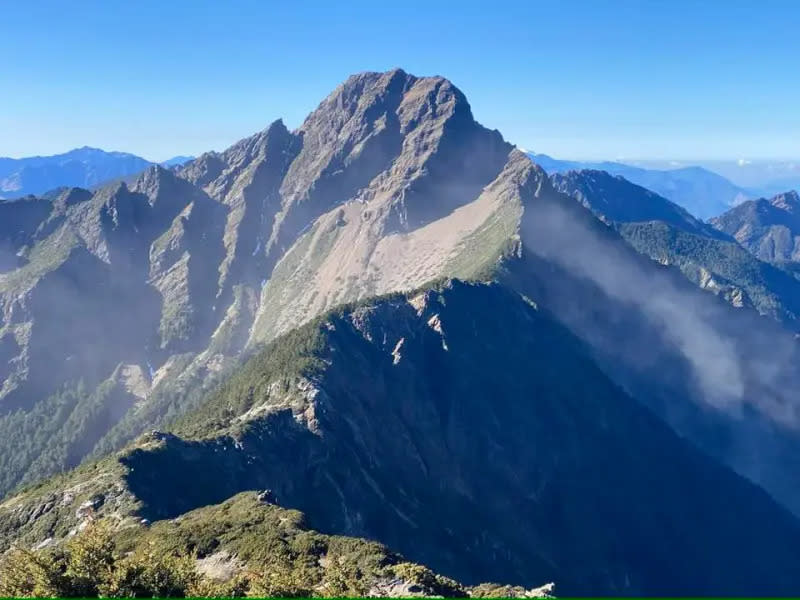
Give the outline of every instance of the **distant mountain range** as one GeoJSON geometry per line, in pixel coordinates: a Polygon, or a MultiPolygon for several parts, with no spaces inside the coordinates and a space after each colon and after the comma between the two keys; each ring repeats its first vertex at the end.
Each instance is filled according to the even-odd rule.
{"type": "MultiPolygon", "coordinates": [[[[436,572],[470,586],[489,580],[528,588],[554,580],[564,595],[792,595],[800,591],[800,404],[800,346],[797,342],[800,283],[791,272],[761,258],[741,230],[756,224],[755,216],[723,226],[693,217],[726,211],[739,199],[737,186],[701,169],[660,172],[603,162],[597,171],[525,154],[476,121],[464,93],[443,77],[417,77],[399,70],[354,75],[333,91],[293,132],[281,120],[220,152],[208,152],[180,167],[151,166],[92,190],[69,188],[0,205],[0,553],[13,546],[56,555],[94,521],[108,523],[121,549],[134,537],[146,548],[151,541],[245,575],[254,563],[279,554],[291,559],[285,568],[314,594],[348,595],[349,589],[325,587],[325,580],[355,580],[374,595],[390,584],[411,592],[382,547],[366,556],[374,568],[344,562],[327,545],[349,544],[349,555],[368,552],[362,538],[382,543],[436,572]],[[321,534],[295,529],[284,509],[302,510],[304,526],[321,534]],[[672,195],[646,189],[625,179],[633,176],[672,195]]],[[[797,199],[786,197],[769,205],[790,212],[797,199]]]]}
{"type": "Polygon", "coordinates": [[[669,170],[691,166],[699,166],[725,177],[736,185],[752,192],[753,197],[770,196],[794,189],[800,189],[800,160],[750,160],[746,159],[732,160],[701,160],[679,161],[629,160],[624,163],[646,169],[669,170]]]}
{"type": "MultiPolygon", "coordinates": [[[[40,195],[57,188],[68,187],[94,188],[109,181],[138,174],[154,163],[136,155],[122,152],[108,152],[97,148],[83,147],[62,154],[47,156],[39,156],[16,159],[8,158],[0,158],[0,199],[11,199],[31,195],[40,195]]],[[[191,160],[190,156],[177,156],[161,163],[165,166],[179,166],[191,160]]]]}
{"type": "Polygon", "coordinates": [[[563,173],[574,170],[588,169],[605,171],[613,175],[619,175],[632,182],[651,190],[683,207],[693,215],[704,220],[721,214],[733,206],[753,196],[753,194],[718,174],[699,166],[692,166],[666,170],[648,169],[617,162],[584,162],[555,159],[545,154],[528,153],[533,160],[549,173],[563,173]]]}
{"type": "MultiPolygon", "coordinates": [[[[546,154],[527,153],[533,160],[549,173],[564,173],[574,170],[601,170],[624,178],[680,205],[694,216],[704,220],[720,215],[732,207],[748,199],[769,196],[800,186],[800,167],[790,163],[773,164],[728,162],[720,161],[679,166],[675,162],[641,161],[626,163],[611,161],[588,162],[556,159],[546,154]],[[720,173],[730,173],[749,185],[738,185],[720,173]]],[[[12,199],[30,195],[40,195],[62,188],[76,187],[94,189],[115,181],[130,182],[147,167],[156,164],[170,168],[178,168],[194,160],[193,156],[178,155],[157,164],[133,154],[84,147],[53,156],[38,156],[18,159],[0,158],[0,199],[12,199]]]]}
{"type": "Polygon", "coordinates": [[[190,156],[175,156],[165,161],[161,162],[161,166],[168,167],[176,167],[181,166],[193,160],[196,157],[190,156]]]}

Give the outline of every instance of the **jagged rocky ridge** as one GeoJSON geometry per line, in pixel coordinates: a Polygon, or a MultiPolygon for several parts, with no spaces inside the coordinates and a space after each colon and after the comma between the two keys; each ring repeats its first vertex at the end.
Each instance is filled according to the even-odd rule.
{"type": "Polygon", "coordinates": [[[200,405],[206,393],[257,348],[337,304],[415,287],[443,277],[493,280],[536,303],[586,344],[593,359],[609,378],[704,451],[759,484],[794,511],[800,510],[800,493],[793,474],[798,455],[796,400],[798,352],[792,332],[750,310],[737,309],[690,283],[678,269],[663,266],[636,252],[621,236],[556,187],[529,158],[474,121],[464,95],[443,78],[417,78],[399,71],[355,75],[341,86],[293,133],[279,122],[223,152],[206,154],[175,172],[153,167],[132,184],[119,183],[92,194],[70,189],[51,201],[26,235],[0,231],[12,264],[0,278],[2,397],[0,401],[0,491],[76,465],[85,455],[102,455],[200,405]]]}
{"type": "Polygon", "coordinates": [[[502,286],[450,282],[432,290],[369,302],[332,313],[282,337],[248,363],[197,410],[186,415],[171,434],[150,433],[117,457],[82,469],[66,479],[33,489],[0,505],[0,530],[32,544],[68,533],[87,517],[74,507],[94,497],[95,515],[129,527],[142,527],[140,520],[168,521],[204,505],[221,503],[242,491],[270,487],[280,505],[303,510],[311,526],[324,532],[372,538],[469,585],[490,579],[529,587],[553,579],[563,594],[677,594],[788,593],[800,584],[795,567],[800,551],[800,523],[760,489],[706,457],[608,379],[596,365],[584,345],[529,301],[502,286]]]}
{"type": "MultiPolygon", "coordinates": [[[[97,443],[100,450],[115,446],[179,408],[155,401],[165,395],[169,404],[184,390],[215,375],[256,342],[268,339],[339,302],[396,289],[414,287],[446,273],[468,275],[473,255],[457,247],[503,205],[496,196],[481,193],[502,171],[511,148],[498,134],[475,123],[463,94],[443,78],[416,78],[398,70],[383,74],[369,73],[352,77],[320,105],[297,132],[289,132],[280,121],[223,153],[205,154],[176,173],[154,166],[131,185],[119,182],[61,210],[56,206],[28,239],[4,238],[21,266],[0,276],[1,345],[4,382],[0,406],[17,431],[26,428],[24,414],[81,380],[90,390],[103,383],[141,391],[81,418],[84,433],[103,438],[109,410],[124,413],[123,422],[97,443]],[[480,197],[454,230],[441,220],[455,209],[480,197]],[[297,279],[304,280],[313,271],[313,289],[295,290],[297,279]],[[459,268],[448,268],[456,259],[465,263],[459,268]],[[385,261],[408,261],[390,267],[385,261]]],[[[38,447],[6,459],[4,491],[24,476],[43,449],[38,447]]],[[[73,464],[62,453],[48,460],[58,468],[73,464]]],[[[495,258],[492,248],[476,248],[480,261],[495,258]]],[[[63,423],[55,422],[49,434],[58,436],[63,423]]],[[[48,472],[37,468],[32,477],[48,472]]]]}

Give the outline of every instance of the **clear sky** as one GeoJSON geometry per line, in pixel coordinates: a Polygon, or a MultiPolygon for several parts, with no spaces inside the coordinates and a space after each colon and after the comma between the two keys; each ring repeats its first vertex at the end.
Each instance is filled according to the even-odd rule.
{"type": "Polygon", "coordinates": [[[520,146],[559,157],[584,159],[645,158],[800,158],[800,0],[616,0],[547,0],[384,2],[142,0],[0,0],[0,157],[50,154],[85,145],[132,152],[153,160],[223,148],[281,116],[291,129],[333,88],[353,72],[401,67],[417,75],[444,74],[466,93],[477,119],[520,146]]]}

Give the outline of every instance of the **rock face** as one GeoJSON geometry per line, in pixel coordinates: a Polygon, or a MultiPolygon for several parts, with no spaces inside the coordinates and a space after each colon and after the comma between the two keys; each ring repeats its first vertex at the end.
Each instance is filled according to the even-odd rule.
{"type": "MultiPolygon", "coordinates": [[[[616,541],[604,525],[589,563],[546,536],[556,534],[584,546],[567,522],[591,523],[591,507],[581,504],[551,532],[534,512],[523,537],[518,521],[504,525],[500,547],[463,529],[458,535],[439,529],[437,473],[449,476],[447,494],[466,523],[537,506],[549,515],[577,492],[570,482],[585,475],[599,488],[619,474],[612,465],[628,464],[626,477],[648,477],[642,466],[620,449],[618,439],[637,440],[630,455],[650,456],[675,486],[685,479],[702,483],[689,468],[701,455],[689,452],[678,477],[636,432],[640,425],[670,446],[677,441],[630,411],[608,440],[593,426],[585,432],[610,443],[607,457],[582,443],[561,448],[566,467],[552,466],[550,504],[535,504],[539,479],[518,479],[506,466],[545,460],[522,447],[503,447],[503,436],[525,422],[547,441],[549,428],[567,435],[576,422],[565,416],[601,399],[580,385],[582,372],[605,373],[594,382],[617,404],[635,398],[691,443],[761,486],[791,510],[800,512],[798,415],[799,349],[791,329],[756,314],[751,306],[788,324],[796,313],[791,280],[759,265],[752,277],[728,265],[745,251],[660,197],[599,173],[551,180],[543,170],[473,119],[464,95],[443,77],[418,78],[396,70],[355,75],[339,87],[292,133],[279,121],[221,153],[209,153],[173,171],[153,166],[131,183],[120,182],[92,193],[74,190],[10,205],[8,217],[30,229],[0,228],[0,239],[12,264],[0,276],[0,493],[120,448],[141,434],[198,413],[209,391],[229,376],[242,361],[281,335],[288,350],[271,361],[320,367],[315,355],[288,351],[322,340],[292,337],[294,330],[335,306],[424,286],[441,279],[491,280],[558,320],[587,350],[552,355],[545,369],[528,372],[508,355],[506,344],[543,354],[528,338],[493,342],[483,329],[483,346],[469,349],[484,362],[449,362],[459,351],[443,313],[377,304],[372,309],[391,313],[383,323],[362,310],[341,324],[354,344],[341,346],[355,364],[332,372],[324,387],[308,376],[260,390],[271,402],[241,405],[215,415],[207,431],[258,422],[268,429],[250,431],[259,464],[274,464],[252,480],[237,439],[219,438],[212,446],[168,437],[148,441],[190,461],[185,470],[157,482],[183,481],[180,493],[160,494],[139,467],[119,493],[101,489],[108,507],[143,501],[145,519],[178,514],[208,491],[223,494],[244,489],[274,489],[277,500],[302,503],[320,492],[343,501],[305,508],[324,525],[402,540],[420,536],[445,568],[485,570],[531,586],[570,572],[575,590],[670,590],[653,565],[665,561],[631,534],[616,541]],[[465,380],[489,396],[487,379],[505,382],[496,402],[517,418],[511,421],[484,403],[459,405],[456,368],[480,372],[465,380]],[[396,472],[374,473],[361,434],[406,436],[390,457],[396,472]],[[322,467],[295,486],[285,478],[340,455],[357,472],[352,484],[322,467]],[[411,412],[387,420],[385,431],[367,429],[373,399],[411,412]],[[530,422],[514,398],[530,397],[530,389],[550,400],[540,421],[530,422]],[[357,502],[367,488],[398,504],[389,517],[357,502]],[[377,363],[377,352],[393,366],[362,390],[356,383],[377,363]],[[517,388],[486,348],[514,364],[525,389],[517,388]],[[503,459],[496,464],[480,464],[470,440],[503,459]],[[492,477],[501,483],[508,504],[490,503],[492,477]],[[473,461],[490,477],[483,484],[467,478],[473,461]],[[428,435],[452,443],[421,452],[428,435]],[[337,390],[335,428],[330,411],[331,388],[337,390]],[[686,276],[729,301],[723,301],[686,280],[686,276]],[[427,524],[411,535],[415,514],[427,524]]],[[[727,530],[762,540],[752,548],[767,548],[768,538],[750,530],[757,517],[737,503],[738,526],[718,510],[719,496],[703,508],[675,498],[676,514],[703,514],[707,554],[738,546],[727,530]]],[[[736,591],[706,571],[707,577],[672,574],[683,590],[736,591]]],[[[519,329],[531,314],[498,301],[474,313],[489,327],[511,309],[519,329]]],[[[748,586],[768,568],[755,559],[751,570],[731,558],[724,566],[748,586]]],[[[634,526],[615,512],[614,497],[597,495],[606,517],[627,531],[634,526]]],[[[163,473],[158,453],[141,448],[124,461],[155,460],[153,473],[163,473]]],[[[720,467],[697,466],[710,481],[734,477],[720,467]]],[[[687,531],[668,543],[687,557],[687,531]]],[[[794,520],[773,515],[775,527],[790,532],[794,520]]],[[[735,492],[770,510],[741,486],[735,492]]],[[[672,531],[664,526],[649,532],[657,540],[672,531]]],[[[598,424],[611,419],[593,404],[598,424]]],[[[643,522],[662,517],[632,512],[643,522]]],[[[643,508],[657,500],[641,495],[643,508]]]]}
{"type": "MultiPolygon", "coordinates": [[[[172,435],[150,434],[119,456],[114,467],[85,468],[58,485],[80,490],[90,500],[73,499],[79,510],[91,502],[98,517],[114,515],[124,523],[169,520],[200,507],[225,502],[242,491],[270,488],[282,506],[303,510],[311,527],[329,533],[372,538],[469,585],[488,579],[528,587],[555,580],[562,594],[786,594],[800,586],[796,566],[800,553],[800,524],[760,489],[711,460],[620,389],[596,365],[585,346],[549,316],[503,286],[451,282],[432,290],[371,301],[334,313],[289,333],[250,361],[198,410],[187,413],[172,435]],[[93,488],[100,479],[111,492],[99,503],[93,488]]],[[[62,490],[44,492],[33,490],[0,506],[0,533],[17,518],[16,534],[33,545],[69,526],[48,527],[57,505],[41,515],[29,516],[62,490]]]]}
{"type": "Polygon", "coordinates": [[[743,246],[760,259],[768,262],[777,263],[797,262],[800,258],[800,197],[797,192],[791,191],[771,198],[748,201],[709,221],[714,227],[732,236],[743,246]]]}
{"type": "Polygon", "coordinates": [[[24,264],[20,253],[30,241],[37,228],[47,217],[50,213],[51,208],[49,200],[27,197],[14,202],[0,202],[0,272],[6,272],[24,264]]]}
{"type": "MultiPolygon", "coordinates": [[[[525,265],[538,264],[529,250],[541,242],[556,243],[556,258],[565,250],[580,251],[582,244],[550,231],[525,235],[523,222],[535,222],[536,207],[551,205],[560,190],[576,195],[607,219],[657,217],[678,228],[681,235],[707,234],[709,229],[667,201],[617,179],[595,174],[556,179],[556,190],[540,168],[473,120],[465,96],[444,78],[416,78],[399,70],[353,76],[333,92],[296,132],[289,132],[280,121],[222,153],[206,154],[175,172],[154,166],[129,185],[119,183],[94,193],[67,191],[51,201],[21,200],[16,218],[26,222],[24,236],[6,234],[6,242],[21,266],[0,276],[2,387],[0,427],[8,427],[7,482],[48,474],[47,467],[31,468],[47,438],[20,453],[14,431],[42,429],[35,408],[52,413],[56,394],[71,395],[80,380],[90,393],[123,365],[137,365],[149,390],[101,412],[122,416],[117,424],[86,418],[77,405],[64,407],[65,415],[47,424],[57,432],[69,422],[85,423],[82,438],[99,440],[90,451],[105,452],[198,402],[204,386],[228,371],[241,354],[339,303],[415,287],[441,277],[492,277],[501,257],[521,257],[525,265]]],[[[684,261],[677,251],[659,261],[678,265],[691,277],[737,304],[793,318],[795,306],[775,300],[774,288],[792,281],[746,286],[740,277],[700,255],[684,261]]],[[[559,290],[559,278],[530,269],[517,283],[538,302],[559,290]]],[[[567,319],[586,302],[582,295],[555,301],[553,309],[567,319]]],[[[708,405],[703,390],[680,393],[708,405]]],[[[736,345],[753,346],[747,330],[736,345]]],[[[677,362],[683,361],[680,350],[670,350],[677,362]]],[[[647,239],[658,241],[657,231],[647,231],[647,239]]],[[[54,464],[71,466],[64,457],[54,464]]],[[[98,391],[96,399],[112,397],[98,391]]],[[[552,256],[544,261],[557,268],[552,256]]]]}
{"type": "MultiPolygon", "coordinates": [[[[0,347],[4,380],[0,396],[0,413],[29,412],[81,381],[90,389],[107,379],[119,365],[138,365],[154,388],[97,448],[111,448],[175,412],[175,390],[215,376],[252,344],[267,340],[335,304],[378,293],[415,287],[444,274],[469,274],[473,256],[460,251],[467,237],[498,215],[506,202],[482,190],[502,173],[512,147],[497,133],[477,125],[462,93],[444,78],[419,78],[396,71],[354,75],[332,93],[296,132],[289,132],[280,121],[222,153],[208,153],[173,172],[154,165],[131,183],[116,183],[93,194],[75,190],[52,200],[34,198],[0,206],[11,214],[2,242],[7,273],[0,275],[0,347]]],[[[9,481],[47,474],[37,469],[33,474],[25,451],[9,460],[9,481]]],[[[496,247],[478,248],[483,261],[497,259],[496,247]]],[[[44,449],[31,447],[30,458],[44,449]]]]}

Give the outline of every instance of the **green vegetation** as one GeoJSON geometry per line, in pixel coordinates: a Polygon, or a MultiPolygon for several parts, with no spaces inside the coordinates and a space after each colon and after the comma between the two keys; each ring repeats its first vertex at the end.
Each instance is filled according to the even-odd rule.
{"type": "Polygon", "coordinates": [[[188,341],[194,333],[194,322],[195,314],[189,298],[184,296],[175,298],[165,298],[159,328],[159,332],[162,348],[188,341]]]}
{"type": "Polygon", "coordinates": [[[251,409],[257,402],[282,393],[286,394],[302,378],[314,379],[327,365],[321,354],[328,346],[327,334],[328,329],[322,325],[333,318],[345,315],[360,307],[373,306],[383,302],[404,301],[426,291],[441,291],[448,286],[450,280],[439,278],[417,289],[405,292],[395,292],[339,305],[298,328],[292,330],[266,345],[256,348],[253,354],[229,377],[188,410],[181,410],[174,419],[166,420],[172,432],[188,438],[201,439],[217,436],[230,429],[231,422],[251,409]]]}
{"type": "Polygon", "coordinates": [[[95,390],[90,392],[82,380],[65,386],[60,391],[34,406],[30,411],[18,410],[0,417],[0,496],[22,482],[34,481],[76,466],[93,444],[92,433],[98,430],[98,425],[111,419],[114,407],[111,402],[113,385],[110,381],[104,382],[95,390]]]}
{"type": "MultiPolygon", "coordinates": [[[[463,589],[421,567],[401,566],[404,561],[379,544],[310,532],[301,513],[262,502],[250,491],[269,487],[284,506],[301,508],[312,526],[328,533],[362,532],[419,561],[471,585],[488,579],[530,586],[553,580],[571,593],[651,593],[657,589],[676,593],[762,589],[780,592],[796,588],[797,530],[789,516],[755,488],[704,457],[608,380],[579,340],[505,286],[446,282],[411,305],[404,294],[341,307],[282,337],[252,359],[196,409],[176,422],[172,434],[147,434],[113,460],[80,471],[0,505],[0,549],[11,541],[30,547],[49,539],[60,540],[87,520],[77,514],[88,501],[114,529],[114,576],[94,586],[137,585],[143,595],[159,564],[141,567],[122,562],[128,555],[146,563],[162,556],[178,562],[169,569],[185,574],[184,562],[193,561],[201,579],[180,575],[176,593],[219,594],[219,585],[231,586],[223,593],[347,595],[390,589],[398,593],[444,586],[448,595],[516,594],[519,589],[495,584],[463,589]],[[653,520],[653,509],[666,515],[695,514],[704,527],[671,519],[653,520]],[[621,556],[619,548],[642,549],[621,556]]],[[[68,573],[66,557],[54,568],[26,579],[52,581],[48,573],[68,573]]]]}
{"type": "Polygon", "coordinates": [[[0,417],[0,495],[8,491],[18,484],[23,475],[42,452],[55,432],[65,423],[81,396],[85,393],[81,383],[73,387],[66,387],[62,391],[39,403],[29,413],[21,410],[0,417]]]}
{"type": "Polygon", "coordinates": [[[169,367],[170,373],[180,373],[178,377],[168,376],[148,393],[147,402],[133,411],[128,412],[98,441],[88,458],[96,459],[118,450],[146,431],[166,427],[182,415],[192,410],[200,404],[240,362],[234,361],[221,371],[212,374],[200,369],[192,368],[193,353],[172,356],[169,367]]]}
{"type": "Polygon", "coordinates": [[[618,228],[622,236],[639,252],[657,261],[677,266],[692,282],[699,283],[703,270],[715,277],[719,283],[740,288],[754,308],[760,313],[794,325],[800,317],[800,282],[789,273],[757,259],[736,243],[685,232],[661,222],[619,224],[618,228]]]}
{"type": "Polygon", "coordinates": [[[70,539],[62,548],[33,551],[15,547],[0,559],[0,596],[16,597],[179,597],[196,595],[200,591],[218,591],[208,585],[197,572],[193,558],[189,555],[165,554],[144,545],[127,554],[120,554],[108,525],[100,523],[89,525],[84,531],[70,539]]]}
{"type": "Polygon", "coordinates": [[[451,597],[467,596],[467,588],[420,565],[407,562],[378,543],[354,538],[323,535],[305,528],[303,514],[263,502],[253,493],[245,493],[220,504],[190,512],[179,519],[134,527],[120,528],[107,521],[90,521],[86,527],[61,545],[35,550],[15,547],[0,559],[0,597],[97,597],[236,597],[240,596],[273,597],[321,596],[326,597],[361,596],[374,593],[374,586],[402,586],[410,592],[451,597]]]}
{"type": "Polygon", "coordinates": [[[459,250],[443,271],[455,278],[470,280],[489,281],[495,278],[495,270],[500,259],[515,252],[520,243],[518,233],[519,223],[523,209],[518,203],[506,202],[479,227],[462,241],[459,250]]]}
{"type": "Polygon", "coordinates": [[[0,293],[19,293],[27,290],[48,273],[52,272],[67,260],[71,252],[78,245],[78,240],[74,233],[67,227],[61,227],[45,239],[36,242],[28,252],[26,257],[28,261],[24,266],[6,274],[0,275],[0,293]]]}
{"type": "Polygon", "coordinates": [[[270,386],[277,380],[284,391],[288,391],[290,382],[300,376],[309,376],[323,365],[314,353],[323,347],[324,336],[319,326],[320,320],[316,319],[311,323],[297,330],[293,330],[269,345],[250,359],[231,377],[223,383],[201,404],[194,411],[176,419],[173,428],[176,432],[200,439],[224,430],[234,418],[244,414],[252,407],[256,399],[268,398],[270,386]]]}
{"type": "Polygon", "coordinates": [[[37,403],[29,410],[20,409],[0,415],[0,498],[20,484],[38,481],[73,468],[87,458],[97,459],[116,451],[148,429],[162,428],[200,404],[208,395],[239,363],[233,360],[227,368],[215,374],[189,369],[194,354],[176,355],[172,361],[173,370],[184,375],[166,379],[148,395],[147,403],[130,410],[135,399],[125,391],[116,379],[116,372],[94,389],[87,386],[83,380],[66,384],[59,391],[37,403]]]}

